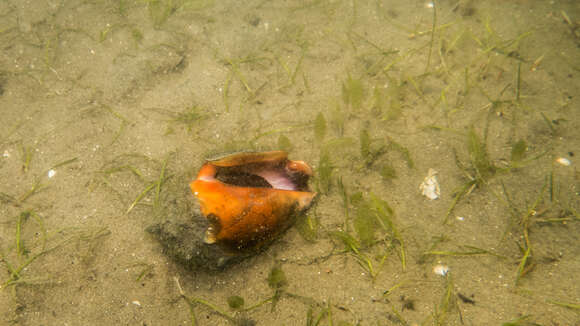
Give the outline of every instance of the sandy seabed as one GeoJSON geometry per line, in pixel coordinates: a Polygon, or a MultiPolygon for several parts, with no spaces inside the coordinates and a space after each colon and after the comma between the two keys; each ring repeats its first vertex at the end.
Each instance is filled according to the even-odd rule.
{"type": "Polygon", "coordinates": [[[489,1],[195,1],[191,0],[93,1],[5,1],[0,2],[0,324],[5,325],[466,325],[579,325],[580,219],[578,157],[580,145],[580,4],[576,1],[493,0],[489,1]],[[205,159],[214,153],[242,150],[286,149],[292,158],[307,161],[316,169],[311,187],[320,193],[315,206],[267,250],[218,274],[185,269],[164,254],[161,246],[145,229],[160,219],[183,218],[196,203],[187,186],[205,159]],[[423,197],[419,187],[430,169],[435,169],[441,197],[433,201],[423,197]],[[229,308],[228,297],[242,296],[247,310],[229,308]]]}

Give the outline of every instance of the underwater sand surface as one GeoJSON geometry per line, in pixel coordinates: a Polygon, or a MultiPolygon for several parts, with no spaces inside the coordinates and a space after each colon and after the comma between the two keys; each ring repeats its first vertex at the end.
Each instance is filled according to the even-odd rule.
{"type": "Polygon", "coordinates": [[[0,325],[501,325],[580,325],[580,174],[578,166],[580,151],[580,4],[576,1],[493,0],[489,1],[214,1],[210,0],[38,1],[0,1],[0,325]],[[187,187],[206,157],[231,151],[287,149],[290,159],[307,161],[316,171],[310,187],[319,193],[316,204],[268,249],[221,272],[186,269],[164,252],[161,244],[145,230],[156,222],[193,219],[197,203],[187,187]],[[439,187],[439,199],[423,197],[420,186],[432,168],[439,187]],[[237,308],[232,296],[242,297],[245,304],[237,308]]]}

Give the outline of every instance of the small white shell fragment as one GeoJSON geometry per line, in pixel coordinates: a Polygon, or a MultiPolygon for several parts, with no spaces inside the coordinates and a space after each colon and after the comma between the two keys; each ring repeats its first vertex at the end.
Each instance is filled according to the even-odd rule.
{"type": "Polygon", "coordinates": [[[571,161],[569,159],[561,157],[560,157],[556,159],[556,162],[564,166],[569,166],[571,165],[571,161]]]}
{"type": "Polygon", "coordinates": [[[9,158],[10,156],[10,152],[7,150],[6,149],[3,153],[3,157],[5,158],[9,158]]]}
{"type": "Polygon", "coordinates": [[[131,302],[131,303],[140,307],[141,305],[141,303],[139,301],[135,300],[131,302]]]}
{"type": "Polygon", "coordinates": [[[435,170],[430,168],[428,171],[428,174],[420,185],[419,188],[422,194],[431,200],[439,199],[440,193],[440,187],[436,176],[438,172],[435,170]]]}
{"type": "Polygon", "coordinates": [[[448,266],[440,264],[437,265],[433,267],[433,272],[438,275],[442,276],[446,276],[449,271],[449,270],[448,266]]]}
{"type": "Polygon", "coordinates": [[[51,170],[48,170],[47,174],[48,178],[51,178],[55,176],[56,172],[54,169],[49,169],[51,170]]]}
{"type": "Polygon", "coordinates": [[[456,220],[460,221],[464,221],[466,219],[462,216],[456,216],[456,220]]]}

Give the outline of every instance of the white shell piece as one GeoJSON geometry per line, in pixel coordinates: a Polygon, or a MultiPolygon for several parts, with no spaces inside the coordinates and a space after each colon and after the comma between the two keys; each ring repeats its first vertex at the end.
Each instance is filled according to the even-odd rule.
{"type": "Polygon", "coordinates": [[[54,169],[49,169],[51,170],[48,170],[47,174],[48,178],[51,178],[55,176],[56,172],[54,169]]]}
{"type": "Polygon", "coordinates": [[[440,187],[436,176],[438,172],[435,170],[430,168],[428,171],[428,174],[420,185],[419,188],[422,194],[431,200],[439,199],[440,193],[440,187]]]}
{"type": "Polygon", "coordinates": [[[446,276],[449,271],[449,270],[448,266],[440,264],[437,265],[433,267],[433,272],[438,275],[442,276],[446,276]]]}
{"type": "Polygon", "coordinates": [[[560,157],[556,159],[556,162],[564,166],[569,166],[571,165],[571,161],[568,159],[561,157],[560,157]]]}

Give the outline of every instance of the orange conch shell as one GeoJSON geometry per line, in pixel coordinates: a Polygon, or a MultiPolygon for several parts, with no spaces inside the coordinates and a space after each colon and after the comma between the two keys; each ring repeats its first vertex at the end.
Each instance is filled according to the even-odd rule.
{"type": "Polygon", "coordinates": [[[291,225],[295,215],[307,209],[311,204],[316,194],[309,191],[307,182],[313,171],[304,161],[292,161],[287,159],[287,153],[283,151],[274,151],[270,152],[256,152],[238,153],[213,160],[208,160],[201,168],[196,179],[190,185],[192,191],[199,201],[202,214],[211,222],[205,234],[205,242],[222,244],[238,250],[246,249],[260,244],[274,237],[291,225]]]}

